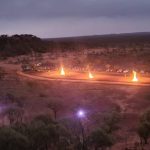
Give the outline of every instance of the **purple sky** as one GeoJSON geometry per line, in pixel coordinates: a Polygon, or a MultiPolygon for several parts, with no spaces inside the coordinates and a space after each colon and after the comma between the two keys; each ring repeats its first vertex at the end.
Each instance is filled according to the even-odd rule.
{"type": "Polygon", "coordinates": [[[137,32],[143,32],[150,31],[150,0],[0,0],[0,34],[6,34],[10,35],[15,34],[24,34],[24,33],[36,35],[40,37],[60,37],[69,36],[90,35],[94,35],[114,33],[137,32]]]}

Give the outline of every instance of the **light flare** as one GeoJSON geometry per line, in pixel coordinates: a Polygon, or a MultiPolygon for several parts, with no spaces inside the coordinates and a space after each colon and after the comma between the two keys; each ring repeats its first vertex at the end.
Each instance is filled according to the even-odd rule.
{"type": "Polygon", "coordinates": [[[91,79],[95,78],[94,77],[90,71],[89,73],[89,78],[91,79]]]}
{"type": "Polygon", "coordinates": [[[65,76],[65,72],[63,67],[61,67],[61,71],[60,74],[61,76],[65,76]]]}
{"type": "Polygon", "coordinates": [[[85,112],[83,110],[79,110],[77,113],[77,116],[80,118],[84,118],[85,116],[85,112]]]}
{"type": "Polygon", "coordinates": [[[133,71],[133,77],[132,81],[134,82],[138,82],[137,73],[136,71],[133,71]]]}

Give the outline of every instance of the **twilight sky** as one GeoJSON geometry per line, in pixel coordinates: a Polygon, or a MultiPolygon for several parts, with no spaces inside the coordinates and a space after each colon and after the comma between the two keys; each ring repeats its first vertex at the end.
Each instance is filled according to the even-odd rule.
{"type": "Polygon", "coordinates": [[[94,35],[114,33],[137,32],[143,32],[150,31],[150,0],[0,0],[0,34],[6,34],[10,35],[15,34],[32,34],[36,35],[40,37],[57,37],[87,35],[94,35]]]}

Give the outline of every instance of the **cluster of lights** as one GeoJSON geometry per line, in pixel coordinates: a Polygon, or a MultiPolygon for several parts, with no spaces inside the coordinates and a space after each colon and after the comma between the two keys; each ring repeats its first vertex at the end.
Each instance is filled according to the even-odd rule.
{"type": "MultiPolygon", "coordinates": [[[[61,67],[60,71],[60,75],[63,76],[67,75],[66,74],[65,71],[63,67],[61,67]]],[[[93,74],[89,71],[88,77],[90,78],[88,79],[93,79],[94,78],[93,74]]]]}
{"type": "MultiPolygon", "coordinates": [[[[133,71],[133,75],[132,82],[138,82],[139,81],[137,77],[137,72],[135,71],[133,71]]],[[[60,75],[63,76],[67,75],[66,74],[65,71],[63,67],[61,67],[60,71],[60,75]]],[[[94,78],[93,74],[89,71],[88,76],[89,79],[93,79],[94,78]]]]}

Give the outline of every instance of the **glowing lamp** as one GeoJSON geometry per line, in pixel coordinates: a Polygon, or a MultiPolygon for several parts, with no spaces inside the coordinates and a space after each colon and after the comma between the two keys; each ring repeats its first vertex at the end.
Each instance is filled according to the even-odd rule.
{"type": "Polygon", "coordinates": [[[77,115],[80,119],[81,118],[85,117],[85,112],[83,110],[79,110],[77,113],[77,115]]]}

